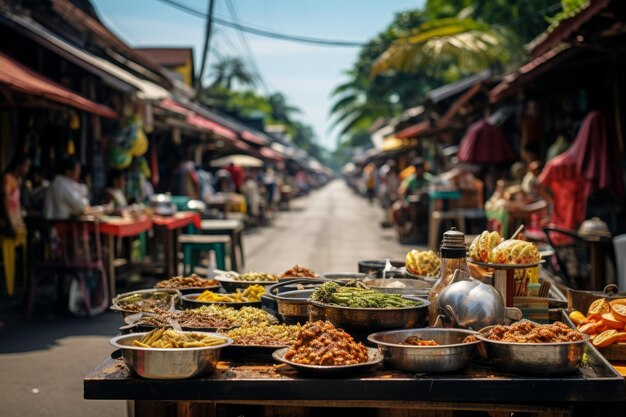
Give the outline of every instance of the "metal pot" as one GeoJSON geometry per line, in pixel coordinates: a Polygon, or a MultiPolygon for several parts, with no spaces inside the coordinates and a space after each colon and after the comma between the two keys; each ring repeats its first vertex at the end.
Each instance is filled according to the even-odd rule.
{"type": "Polygon", "coordinates": [[[457,327],[475,330],[479,330],[490,325],[503,324],[506,318],[519,321],[522,317],[521,311],[516,308],[505,308],[502,298],[494,287],[483,283],[473,278],[465,278],[447,286],[440,294],[438,300],[440,313],[444,327],[457,327]]]}

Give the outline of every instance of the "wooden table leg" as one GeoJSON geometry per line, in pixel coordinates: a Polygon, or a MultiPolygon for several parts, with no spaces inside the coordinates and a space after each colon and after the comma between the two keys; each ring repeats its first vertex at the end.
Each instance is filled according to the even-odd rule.
{"type": "Polygon", "coordinates": [[[115,253],[114,248],[115,236],[111,234],[107,234],[107,246],[108,250],[107,259],[107,263],[109,280],[109,284],[110,296],[113,297],[117,296],[116,291],[115,264],[115,253]]]}
{"type": "Polygon", "coordinates": [[[166,237],[166,249],[165,260],[166,264],[165,267],[166,275],[166,279],[174,276],[173,272],[174,268],[173,268],[175,252],[174,243],[174,231],[165,229],[166,237]]]}
{"type": "Polygon", "coordinates": [[[236,240],[239,247],[240,255],[241,265],[242,269],[245,265],[245,258],[243,244],[243,234],[241,230],[237,230],[234,235],[235,235],[236,240]]]}

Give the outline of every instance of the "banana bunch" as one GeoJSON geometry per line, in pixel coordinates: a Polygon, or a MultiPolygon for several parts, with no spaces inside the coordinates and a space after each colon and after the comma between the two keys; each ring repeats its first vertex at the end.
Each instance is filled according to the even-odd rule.
{"type": "Polygon", "coordinates": [[[502,242],[502,238],[497,231],[492,231],[494,232],[483,231],[480,235],[475,238],[471,244],[469,250],[469,255],[470,259],[480,262],[491,263],[495,262],[493,258],[493,249],[502,242]]]}
{"type": "Polygon", "coordinates": [[[411,250],[406,256],[405,262],[407,270],[412,273],[417,275],[424,276],[434,277],[439,275],[440,263],[440,259],[432,250],[426,251],[411,250]]]}

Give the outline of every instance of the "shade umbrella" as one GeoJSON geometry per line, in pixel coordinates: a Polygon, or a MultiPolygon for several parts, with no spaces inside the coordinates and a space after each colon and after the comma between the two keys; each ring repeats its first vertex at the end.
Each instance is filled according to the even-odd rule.
{"type": "Polygon", "coordinates": [[[258,168],[263,166],[264,162],[260,159],[247,155],[230,155],[220,158],[216,159],[210,162],[210,167],[224,167],[232,165],[248,168],[258,168]]]}
{"type": "Polygon", "coordinates": [[[460,143],[457,157],[459,161],[474,164],[496,164],[510,162],[516,160],[516,155],[498,127],[489,123],[484,118],[470,126],[460,143]]]}

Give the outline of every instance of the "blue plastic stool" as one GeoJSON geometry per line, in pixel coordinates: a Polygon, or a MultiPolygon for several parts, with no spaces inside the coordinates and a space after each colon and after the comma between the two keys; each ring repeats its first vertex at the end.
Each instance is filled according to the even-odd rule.
{"type": "Polygon", "coordinates": [[[195,271],[195,267],[199,265],[200,253],[205,252],[214,251],[216,256],[216,265],[218,269],[226,270],[226,258],[230,256],[229,250],[231,243],[231,238],[226,235],[211,235],[189,234],[184,234],[179,236],[179,241],[183,254],[183,275],[187,276],[195,271]]]}

